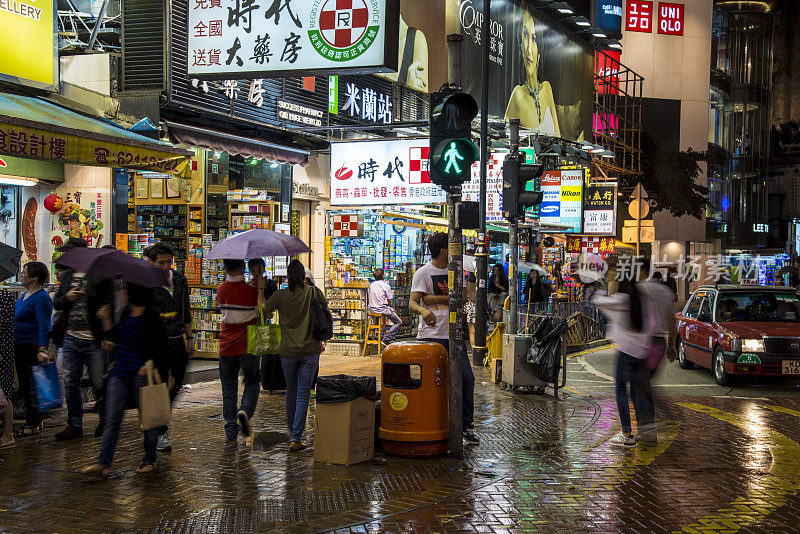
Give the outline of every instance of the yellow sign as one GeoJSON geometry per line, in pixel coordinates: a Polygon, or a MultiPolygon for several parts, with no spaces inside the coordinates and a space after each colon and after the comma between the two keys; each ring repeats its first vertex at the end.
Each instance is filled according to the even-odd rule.
{"type": "Polygon", "coordinates": [[[408,399],[403,393],[395,392],[390,396],[389,403],[391,408],[396,411],[403,411],[408,405],[408,399]]]}
{"type": "MultiPolygon", "coordinates": [[[[0,123],[0,155],[8,155],[70,164],[128,168],[187,176],[191,174],[190,161],[188,156],[110,141],[94,139],[36,128],[25,127],[7,123],[0,123]]],[[[0,0],[0,6],[3,2],[9,0],[0,0]]]]}
{"type": "MultiPolygon", "coordinates": [[[[655,231],[654,227],[646,227],[644,226],[640,228],[640,236],[639,243],[652,243],[655,239],[655,231]]],[[[636,243],[636,227],[627,227],[623,227],[622,240],[625,243],[636,243]]]]}
{"type": "Polygon", "coordinates": [[[54,72],[55,53],[54,48],[54,0],[0,0],[0,28],[4,28],[0,35],[0,78],[17,83],[32,85],[41,88],[51,88],[55,87],[54,72]]]}
{"type": "Polygon", "coordinates": [[[115,246],[117,249],[127,253],[129,248],[128,245],[128,234],[124,233],[117,233],[116,235],[115,246]]]}

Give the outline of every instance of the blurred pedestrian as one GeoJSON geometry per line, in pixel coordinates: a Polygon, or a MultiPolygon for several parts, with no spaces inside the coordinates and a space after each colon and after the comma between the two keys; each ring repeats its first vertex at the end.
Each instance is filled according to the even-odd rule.
{"type": "Polygon", "coordinates": [[[15,303],[14,322],[14,345],[15,363],[20,391],[25,401],[26,422],[21,432],[22,436],[36,435],[41,429],[41,419],[36,399],[31,368],[48,360],[47,349],[49,338],[53,305],[49,295],[41,286],[48,281],[49,273],[47,267],[41,262],[34,261],[26,263],[22,270],[20,281],[25,290],[15,303]]]}
{"type": "Polygon", "coordinates": [[[476,284],[476,277],[474,273],[470,273],[467,278],[464,294],[464,307],[469,338],[471,348],[474,348],[475,342],[476,303],[476,295],[477,291],[476,284]]]}
{"type": "MultiPolygon", "coordinates": [[[[121,424],[127,404],[132,401],[138,405],[139,389],[148,384],[145,374],[147,360],[153,360],[156,365],[165,357],[169,347],[162,321],[153,306],[153,294],[151,289],[130,283],[125,286],[126,305],[119,320],[115,325],[112,306],[108,305],[98,310],[97,315],[101,321],[107,337],[106,346],[110,348],[113,355],[108,372],[106,414],[107,420],[102,436],[101,448],[97,463],[82,469],[83,473],[107,477],[116,450],[121,424]]],[[[143,431],[144,455],[136,473],[148,473],[156,470],[158,427],[143,431]]]]}
{"type": "Polygon", "coordinates": [[[393,291],[389,284],[384,280],[384,272],[382,268],[375,268],[373,272],[374,281],[370,285],[368,291],[368,300],[369,310],[371,313],[383,315],[392,324],[383,336],[382,343],[387,345],[393,343],[397,333],[402,325],[402,321],[391,306],[391,300],[393,297],[393,291]]]}
{"type": "Polygon", "coordinates": [[[509,289],[509,279],[504,270],[503,265],[498,263],[493,267],[491,275],[489,279],[488,298],[488,303],[492,313],[493,323],[499,323],[503,321],[503,312],[505,299],[508,297],[509,289]]]}
{"type": "Polygon", "coordinates": [[[257,356],[247,352],[247,327],[257,322],[257,307],[263,300],[263,292],[251,286],[244,281],[245,261],[226,258],[223,262],[227,280],[218,287],[217,296],[222,316],[222,325],[220,334],[219,369],[223,400],[223,417],[225,421],[225,431],[228,442],[235,442],[240,431],[247,437],[251,432],[250,420],[254,414],[260,392],[260,381],[259,360],[257,356]],[[240,369],[244,377],[244,389],[240,404],[237,411],[237,400],[240,369]]]}
{"type": "MultiPolygon", "coordinates": [[[[85,366],[88,370],[95,395],[100,419],[94,436],[101,435],[104,422],[104,393],[105,353],[100,349],[104,335],[101,323],[96,314],[99,309],[114,302],[112,281],[107,278],[89,275],[70,268],[62,272],[58,290],[53,299],[53,306],[59,318],[53,325],[53,341],[55,346],[60,347],[64,374],[64,390],[68,413],[67,426],[55,435],[55,441],[64,441],[83,437],[83,400],[81,386],[85,366]]],[[[57,251],[65,252],[74,248],[86,248],[86,242],[79,238],[72,238],[57,251]]]]}
{"type": "Polygon", "coordinates": [[[287,423],[290,433],[290,451],[296,452],[308,447],[302,440],[308,409],[311,386],[318,370],[322,343],[311,335],[311,307],[312,299],[316,299],[320,304],[327,306],[327,300],[319,289],[306,283],[306,270],[301,262],[295,259],[290,262],[287,269],[289,287],[276,292],[264,305],[264,311],[270,314],[277,309],[280,315],[281,343],[279,352],[286,382],[286,411],[287,423]]]}
{"type": "MultiPolygon", "coordinates": [[[[169,390],[171,403],[173,402],[183,386],[186,369],[194,349],[194,340],[191,323],[192,319],[189,298],[188,280],[180,271],[173,269],[174,251],[170,245],[159,241],[147,249],[146,255],[155,266],[163,271],[167,282],[165,286],[153,289],[154,307],[160,317],[168,339],[167,351],[158,368],[162,381],[169,384],[171,374],[172,380],[169,390]]],[[[167,427],[159,431],[158,451],[169,452],[172,448],[167,427]]]]}

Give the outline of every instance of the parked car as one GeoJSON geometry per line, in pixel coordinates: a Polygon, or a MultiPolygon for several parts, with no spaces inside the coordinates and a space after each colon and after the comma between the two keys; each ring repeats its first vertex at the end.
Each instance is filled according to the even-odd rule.
{"type": "Polygon", "coordinates": [[[678,331],[677,348],[679,366],[684,369],[691,369],[696,365],[711,369],[718,385],[730,386],[735,376],[800,376],[800,295],[795,288],[745,285],[702,286],[694,292],[682,311],[677,316],[678,331]]]}

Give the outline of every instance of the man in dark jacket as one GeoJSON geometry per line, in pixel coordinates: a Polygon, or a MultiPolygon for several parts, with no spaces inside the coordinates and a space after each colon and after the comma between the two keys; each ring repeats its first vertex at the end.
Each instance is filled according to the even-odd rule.
{"type": "MultiPolygon", "coordinates": [[[[82,437],[83,405],[81,391],[81,382],[85,366],[89,371],[89,375],[98,400],[97,405],[100,412],[100,423],[95,433],[101,432],[104,423],[103,380],[105,369],[105,356],[101,346],[104,336],[103,329],[96,312],[103,306],[113,304],[113,285],[110,279],[85,274],[68,268],[62,275],[59,287],[53,300],[54,311],[61,312],[52,328],[52,336],[54,344],[62,347],[65,397],[68,411],[67,426],[55,435],[56,441],[63,441],[82,437]]],[[[78,247],[86,247],[85,240],[70,237],[67,244],[57,250],[63,252],[78,247]]]]}
{"type": "MultiPolygon", "coordinates": [[[[167,383],[171,372],[173,383],[170,389],[170,398],[173,402],[183,385],[188,361],[192,354],[194,346],[191,324],[191,315],[188,283],[186,277],[178,271],[171,268],[173,263],[174,251],[170,245],[160,242],[148,248],[145,253],[149,261],[159,268],[163,270],[169,285],[153,290],[154,307],[160,317],[168,338],[168,345],[163,363],[158,368],[163,381],[167,383]]],[[[171,446],[166,427],[159,437],[158,450],[170,452],[171,446]]]]}

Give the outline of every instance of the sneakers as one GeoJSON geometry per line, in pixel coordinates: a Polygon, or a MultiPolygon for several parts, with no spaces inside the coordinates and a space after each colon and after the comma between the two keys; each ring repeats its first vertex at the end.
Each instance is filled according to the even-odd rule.
{"type": "Polygon", "coordinates": [[[612,437],[609,441],[612,445],[630,447],[636,445],[636,438],[631,434],[627,434],[620,432],[612,437]]]}
{"type": "Polygon", "coordinates": [[[303,450],[307,448],[309,446],[305,443],[300,441],[291,441],[290,444],[289,448],[290,452],[298,452],[303,450]]]}
{"type": "Polygon", "coordinates": [[[472,429],[464,430],[463,437],[465,442],[470,445],[479,445],[480,441],[475,435],[472,429]]]}
{"type": "Polygon", "coordinates": [[[55,441],[64,441],[81,438],[83,434],[82,429],[68,424],[66,428],[60,432],[56,433],[54,437],[55,441]]]}
{"type": "Polygon", "coordinates": [[[240,427],[242,433],[245,437],[249,437],[251,434],[251,428],[248,415],[244,410],[239,410],[237,414],[237,420],[240,427]]]}
{"type": "Polygon", "coordinates": [[[167,432],[158,436],[157,450],[161,452],[171,452],[172,448],[170,440],[167,432]]]}

